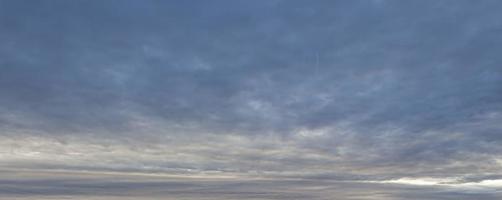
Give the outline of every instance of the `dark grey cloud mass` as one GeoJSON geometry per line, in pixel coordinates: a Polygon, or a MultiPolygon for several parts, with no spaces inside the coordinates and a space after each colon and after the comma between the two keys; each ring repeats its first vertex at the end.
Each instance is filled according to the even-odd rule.
{"type": "Polygon", "coordinates": [[[0,172],[0,197],[36,198],[93,194],[97,186],[110,187],[113,196],[133,186],[137,195],[151,193],[160,198],[209,199],[202,194],[211,193],[217,199],[331,199],[337,196],[343,199],[499,199],[502,188],[502,59],[502,2],[495,0],[426,0],[422,1],[372,0],[341,1],[265,0],[254,1],[236,0],[199,1],[113,0],[66,1],[0,0],[0,170],[59,171],[130,174],[194,176],[198,178],[183,181],[176,179],[175,187],[166,179],[158,183],[149,179],[134,183],[109,180],[107,176],[90,182],[82,175],[71,177],[78,183],[67,186],[59,180],[48,183],[47,188],[39,187],[39,175],[18,181],[7,172],[0,172]],[[206,183],[203,179],[237,177],[206,183]],[[170,188],[183,195],[176,195],[161,189],[170,188]],[[229,195],[217,191],[239,191],[229,195]],[[260,177],[270,182],[265,183],[253,179],[260,177]],[[285,191],[281,187],[299,188],[285,191]],[[245,182],[234,186],[232,182],[245,182]]]}

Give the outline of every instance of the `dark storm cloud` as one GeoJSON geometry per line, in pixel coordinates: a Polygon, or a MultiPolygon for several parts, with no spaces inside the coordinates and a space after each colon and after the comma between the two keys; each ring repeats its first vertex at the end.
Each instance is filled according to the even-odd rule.
{"type": "Polygon", "coordinates": [[[287,171],[286,176],[310,176],[314,179],[338,178],[359,180],[360,176],[381,179],[405,176],[452,176],[468,179],[498,176],[502,160],[502,70],[501,64],[502,26],[499,1],[333,1],[108,1],[0,1],[0,123],[2,166],[34,168],[44,166],[49,168],[94,169],[180,170],[254,173],[287,171]]]}

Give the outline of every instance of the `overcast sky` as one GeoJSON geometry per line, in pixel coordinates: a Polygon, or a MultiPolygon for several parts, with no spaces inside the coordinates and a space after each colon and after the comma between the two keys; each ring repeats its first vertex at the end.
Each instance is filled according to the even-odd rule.
{"type": "Polygon", "coordinates": [[[129,191],[135,199],[329,199],[351,200],[360,199],[384,200],[425,199],[502,199],[502,1],[496,0],[323,0],[176,0],[45,0],[0,0],[0,198],[39,199],[49,198],[126,199],[131,196],[119,196],[129,191]]]}

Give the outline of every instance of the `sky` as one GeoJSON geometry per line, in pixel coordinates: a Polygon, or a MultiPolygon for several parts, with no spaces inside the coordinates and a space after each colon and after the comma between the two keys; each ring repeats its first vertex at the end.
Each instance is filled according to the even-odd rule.
{"type": "Polygon", "coordinates": [[[502,0],[312,0],[217,0],[213,1],[191,0],[0,0],[0,199],[18,200],[51,199],[95,200],[136,199],[144,200],[167,199],[203,200],[252,199],[345,200],[502,199],[502,56],[502,0]]]}

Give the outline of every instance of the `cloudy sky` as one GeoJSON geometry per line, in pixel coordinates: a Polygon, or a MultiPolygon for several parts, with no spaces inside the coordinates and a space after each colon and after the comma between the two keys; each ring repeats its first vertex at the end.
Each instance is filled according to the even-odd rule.
{"type": "Polygon", "coordinates": [[[502,1],[494,0],[339,0],[214,0],[103,0],[0,0],[0,199],[32,200],[37,199],[184,199],[188,200],[237,199],[381,200],[428,199],[502,199],[502,37],[502,1]]]}

